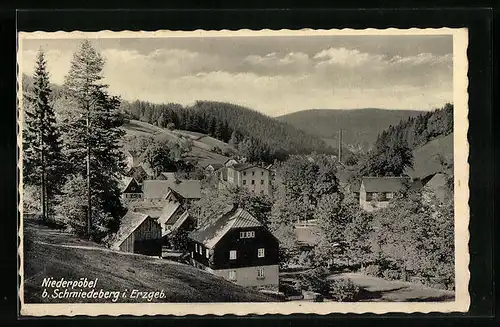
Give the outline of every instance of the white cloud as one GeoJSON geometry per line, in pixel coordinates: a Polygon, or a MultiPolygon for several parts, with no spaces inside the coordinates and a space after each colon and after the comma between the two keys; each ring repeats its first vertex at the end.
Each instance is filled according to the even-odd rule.
{"type": "MultiPolygon", "coordinates": [[[[325,49],[311,56],[302,52],[277,53],[273,52],[263,55],[251,55],[225,57],[219,54],[190,51],[183,49],[158,49],[145,53],[134,50],[110,48],[100,51],[106,61],[103,73],[111,93],[119,95],[128,100],[140,99],[155,102],[175,102],[190,104],[197,100],[207,100],[226,101],[248,106],[272,116],[310,108],[353,108],[374,107],[408,109],[424,109],[442,106],[445,102],[452,101],[452,55],[437,56],[429,53],[423,53],[412,56],[402,56],[388,57],[380,54],[366,53],[356,49],[338,48],[325,49]]],[[[45,52],[52,83],[61,84],[70,67],[72,51],[59,49],[45,52]]],[[[35,63],[36,51],[26,49],[22,54],[22,71],[31,75],[35,63]]]]}

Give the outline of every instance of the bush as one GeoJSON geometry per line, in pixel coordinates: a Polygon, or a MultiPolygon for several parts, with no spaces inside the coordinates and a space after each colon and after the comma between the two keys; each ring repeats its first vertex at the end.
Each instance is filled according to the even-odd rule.
{"type": "Polygon", "coordinates": [[[380,277],[380,266],[378,265],[369,265],[364,269],[364,273],[367,275],[371,276],[380,277]]]}
{"type": "Polygon", "coordinates": [[[391,280],[398,280],[401,278],[401,274],[398,270],[394,270],[390,269],[389,270],[385,270],[383,273],[383,277],[386,279],[391,280]]]}
{"type": "Polygon", "coordinates": [[[303,274],[301,282],[301,287],[306,290],[325,295],[329,293],[330,285],[327,279],[329,272],[326,268],[321,267],[311,270],[309,274],[303,274]]]}
{"type": "Polygon", "coordinates": [[[350,302],[355,301],[360,291],[359,287],[352,283],[352,281],[348,279],[335,279],[330,281],[329,289],[330,288],[329,294],[332,299],[336,301],[343,302],[350,302]]]}

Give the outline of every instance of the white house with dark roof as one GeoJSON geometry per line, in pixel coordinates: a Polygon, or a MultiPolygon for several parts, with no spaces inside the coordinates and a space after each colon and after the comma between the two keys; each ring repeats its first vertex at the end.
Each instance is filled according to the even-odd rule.
{"type": "Polygon", "coordinates": [[[192,264],[198,268],[203,269],[240,285],[277,290],[279,285],[279,264],[278,257],[279,243],[275,236],[261,223],[247,211],[236,206],[232,206],[225,210],[224,214],[211,220],[207,223],[189,234],[189,241],[188,245],[192,264]]]}
{"type": "Polygon", "coordinates": [[[241,163],[226,167],[224,174],[220,174],[220,184],[245,188],[248,190],[257,194],[271,195],[271,181],[272,177],[269,169],[252,164],[245,163],[241,163]]]}
{"type": "Polygon", "coordinates": [[[363,177],[360,185],[359,194],[359,202],[362,209],[366,211],[373,211],[380,208],[384,208],[388,206],[390,200],[394,198],[398,192],[402,191],[411,181],[408,177],[363,177]]]}
{"type": "Polygon", "coordinates": [[[129,210],[122,218],[120,222],[120,226],[116,234],[110,242],[110,247],[116,250],[153,256],[161,256],[161,229],[157,221],[146,214],[129,210]]]}

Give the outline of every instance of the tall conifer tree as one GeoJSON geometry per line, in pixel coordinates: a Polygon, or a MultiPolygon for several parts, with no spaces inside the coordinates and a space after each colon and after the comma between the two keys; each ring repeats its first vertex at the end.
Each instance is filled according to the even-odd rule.
{"type": "Polygon", "coordinates": [[[86,218],[79,217],[80,220],[86,220],[86,232],[89,237],[92,235],[98,238],[108,231],[116,229],[123,209],[119,197],[119,178],[125,167],[124,158],[119,145],[119,139],[123,136],[123,132],[118,127],[123,123],[119,110],[120,102],[118,98],[110,96],[107,92],[107,85],[102,84],[102,72],[104,61],[100,54],[94,49],[89,41],[85,40],[74,55],[69,72],[65,80],[65,88],[72,107],[66,112],[66,121],[64,132],[65,148],[75,177],[81,176],[86,178],[87,199],[86,203],[86,218]]]}
{"type": "Polygon", "coordinates": [[[23,143],[23,172],[24,176],[23,180],[27,184],[35,185],[40,187],[41,208],[42,218],[45,220],[50,213],[51,209],[49,205],[54,199],[54,197],[58,192],[63,176],[63,161],[61,147],[60,134],[56,125],[56,120],[53,107],[51,106],[49,98],[51,91],[49,83],[49,77],[46,66],[44,52],[40,49],[37,55],[36,65],[33,77],[33,83],[32,90],[26,94],[27,105],[24,118],[23,143]]]}

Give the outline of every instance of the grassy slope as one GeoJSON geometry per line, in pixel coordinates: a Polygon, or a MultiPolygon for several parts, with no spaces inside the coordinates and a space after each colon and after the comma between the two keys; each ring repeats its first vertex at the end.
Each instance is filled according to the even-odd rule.
{"type": "MultiPolygon", "coordinates": [[[[38,224],[25,219],[24,225],[25,252],[24,259],[25,303],[37,303],[55,301],[41,298],[41,284],[44,277],[52,277],[57,280],[63,277],[67,280],[85,277],[89,279],[99,278],[96,289],[124,291],[135,289],[143,291],[157,291],[164,290],[166,298],[157,302],[249,302],[270,301],[267,297],[255,291],[240,286],[190,266],[150,257],[95,249],[81,249],[61,247],[60,244],[75,244],[81,246],[97,247],[94,243],[82,240],[77,241],[74,236],[38,224]],[[49,245],[40,242],[51,243],[49,245]]],[[[120,301],[129,302],[147,301],[126,299],[120,301]]],[[[84,302],[76,300],[68,299],[67,302],[84,302]]]]}
{"type": "Polygon", "coordinates": [[[288,123],[308,133],[321,137],[329,144],[336,147],[338,143],[338,130],[343,129],[343,141],[347,144],[364,144],[366,147],[372,144],[377,138],[377,134],[388,128],[390,125],[394,125],[411,116],[417,116],[422,111],[377,109],[367,108],[368,109],[345,110],[323,109],[318,109],[306,110],[278,117],[277,119],[288,123]]]}
{"type": "Polygon", "coordinates": [[[414,159],[414,169],[409,171],[409,175],[416,177],[423,177],[442,170],[438,160],[438,155],[442,155],[453,160],[453,133],[446,136],[437,138],[416,149],[413,151],[414,159]]]}
{"type": "MultiPolygon", "coordinates": [[[[206,136],[195,142],[191,151],[189,158],[197,160],[200,166],[204,166],[215,163],[223,163],[229,158],[224,156],[207,150],[207,147],[213,147],[215,143],[222,149],[227,149],[231,147],[223,142],[216,140],[216,142],[210,137],[206,136]],[[205,147],[197,146],[196,142],[205,143],[205,147]]],[[[174,132],[143,122],[135,120],[130,120],[128,123],[124,124],[123,128],[127,133],[125,137],[136,136],[152,136],[164,138],[174,142],[176,142],[179,137],[178,132],[174,132]]]]}

